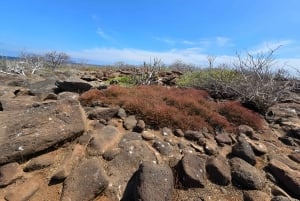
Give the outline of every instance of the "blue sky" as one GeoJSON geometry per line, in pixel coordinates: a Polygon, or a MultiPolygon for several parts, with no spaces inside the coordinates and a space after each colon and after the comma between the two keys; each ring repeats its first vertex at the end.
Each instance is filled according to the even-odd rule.
{"type": "Polygon", "coordinates": [[[207,63],[207,55],[214,55],[218,63],[230,61],[235,56],[236,52],[248,52],[256,53],[283,45],[276,53],[278,60],[293,66],[300,67],[300,0],[294,0],[156,0],[67,0],[9,0],[0,2],[0,22],[1,26],[0,37],[0,54],[16,55],[23,51],[42,53],[52,50],[63,51],[75,58],[94,63],[107,64],[122,61],[128,63],[139,64],[154,57],[160,58],[166,63],[171,63],[177,60],[203,65],[207,63]]]}

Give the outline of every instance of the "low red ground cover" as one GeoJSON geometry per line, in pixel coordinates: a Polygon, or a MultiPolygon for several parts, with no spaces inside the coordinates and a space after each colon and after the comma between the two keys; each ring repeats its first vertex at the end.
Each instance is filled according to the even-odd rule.
{"type": "Polygon", "coordinates": [[[80,100],[83,105],[88,105],[95,101],[100,101],[106,104],[118,105],[124,108],[128,113],[137,115],[137,116],[145,121],[149,126],[160,127],[180,128],[186,130],[198,130],[205,127],[212,131],[215,129],[224,129],[228,131],[234,131],[236,127],[241,124],[246,124],[253,127],[255,129],[260,129],[262,124],[262,118],[257,114],[245,108],[238,103],[230,101],[218,103],[210,99],[210,98],[206,91],[189,88],[190,89],[170,88],[159,86],[142,86],[130,87],[112,86],[105,90],[98,90],[94,89],[81,94],[80,100]]]}

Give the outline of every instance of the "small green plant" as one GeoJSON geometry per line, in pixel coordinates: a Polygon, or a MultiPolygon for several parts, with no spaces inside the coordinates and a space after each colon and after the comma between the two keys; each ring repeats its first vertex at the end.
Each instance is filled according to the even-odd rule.
{"type": "Polygon", "coordinates": [[[136,84],[134,78],[132,76],[128,75],[124,76],[121,76],[109,79],[105,82],[109,83],[107,84],[112,83],[117,84],[121,86],[134,86],[136,84]]]}

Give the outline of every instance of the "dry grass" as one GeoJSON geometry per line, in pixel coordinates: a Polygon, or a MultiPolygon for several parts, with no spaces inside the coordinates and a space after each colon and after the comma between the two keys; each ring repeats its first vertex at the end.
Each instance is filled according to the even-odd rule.
{"type": "Polygon", "coordinates": [[[192,89],[167,88],[160,86],[139,86],[128,88],[117,86],[113,86],[108,89],[100,91],[94,89],[84,93],[80,96],[80,100],[83,105],[88,105],[95,101],[100,101],[107,104],[118,105],[124,108],[128,113],[137,115],[138,117],[142,119],[149,125],[157,128],[160,127],[180,128],[185,130],[189,129],[194,130],[198,130],[205,127],[212,131],[216,129],[224,129],[228,131],[234,131],[236,127],[241,124],[247,124],[259,130],[261,124],[261,120],[260,116],[244,108],[240,105],[234,102],[217,103],[209,99],[208,93],[202,90],[192,89]]]}

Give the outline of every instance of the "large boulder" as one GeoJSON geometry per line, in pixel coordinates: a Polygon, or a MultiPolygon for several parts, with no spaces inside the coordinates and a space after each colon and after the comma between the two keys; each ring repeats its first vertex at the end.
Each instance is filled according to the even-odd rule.
{"type": "Polygon", "coordinates": [[[181,162],[181,167],[179,168],[182,168],[179,173],[179,176],[181,180],[182,185],[186,187],[190,187],[194,188],[205,187],[206,183],[207,183],[206,172],[205,163],[206,165],[206,159],[205,155],[201,156],[189,153],[186,153],[182,159],[181,162]]]}
{"type": "Polygon", "coordinates": [[[200,131],[196,131],[188,130],[184,133],[184,137],[188,140],[195,141],[201,140],[200,139],[204,138],[204,136],[200,131]]]}
{"type": "Polygon", "coordinates": [[[238,157],[248,162],[249,164],[254,165],[256,164],[256,160],[254,152],[251,146],[245,137],[239,135],[237,144],[233,147],[232,152],[233,155],[238,157]]]}
{"type": "Polygon", "coordinates": [[[245,161],[239,158],[235,157],[230,160],[231,170],[232,179],[235,183],[238,186],[243,189],[256,190],[261,190],[265,185],[265,181],[266,183],[265,177],[262,172],[261,172],[257,169],[245,161]]]}
{"type": "Polygon", "coordinates": [[[54,93],[57,88],[56,88],[55,84],[56,80],[52,79],[48,79],[46,80],[40,81],[33,83],[29,85],[30,94],[35,96],[39,97],[40,100],[51,99],[51,98],[48,97],[53,97],[52,100],[56,95],[54,93]]]}
{"type": "Polygon", "coordinates": [[[107,120],[107,121],[111,119],[115,116],[117,115],[119,108],[117,107],[96,107],[91,110],[87,112],[87,115],[89,119],[93,120],[97,119],[98,120],[103,119],[107,120]]]}
{"type": "Polygon", "coordinates": [[[271,172],[286,189],[293,194],[297,196],[297,198],[300,198],[300,172],[292,169],[290,167],[283,163],[275,159],[271,159],[268,166],[271,172]]]}
{"type": "Polygon", "coordinates": [[[281,196],[276,196],[272,198],[271,201],[298,201],[298,199],[294,199],[289,197],[281,196]]]}
{"type": "Polygon", "coordinates": [[[4,187],[12,183],[16,180],[22,177],[23,176],[23,172],[21,167],[18,163],[14,162],[12,163],[6,164],[0,167],[0,187],[4,187]]]}
{"type": "Polygon", "coordinates": [[[289,158],[298,163],[300,163],[300,152],[294,152],[290,154],[289,153],[289,158]]]}
{"type": "Polygon", "coordinates": [[[174,185],[174,181],[172,171],[170,167],[166,165],[159,165],[155,163],[147,161],[149,162],[143,162],[140,166],[138,173],[137,180],[137,184],[135,196],[135,200],[137,201],[141,200],[146,201],[172,201],[173,199],[172,197],[174,185]]]}
{"type": "Polygon", "coordinates": [[[82,80],[78,79],[79,80],[59,81],[59,80],[55,82],[55,85],[58,87],[57,92],[62,92],[66,91],[71,92],[82,93],[91,89],[93,86],[87,82],[86,82],[82,80]]]}
{"type": "Polygon", "coordinates": [[[121,139],[122,136],[118,129],[116,127],[108,125],[100,129],[93,130],[92,133],[93,138],[91,140],[88,147],[88,151],[90,155],[101,155],[110,148],[111,148],[115,145],[118,144],[121,139]]]}
{"type": "Polygon", "coordinates": [[[209,179],[213,181],[215,183],[222,185],[228,185],[231,181],[231,174],[230,167],[227,161],[223,156],[219,155],[220,156],[209,158],[206,163],[206,170],[209,176],[209,179]]]}
{"type": "Polygon", "coordinates": [[[299,100],[300,96],[298,94],[293,101],[295,101],[294,103],[292,102],[280,103],[276,104],[269,108],[266,114],[266,118],[270,123],[279,125],[283,135],[279,138],[283,143],[292,146],[299,146],[300,144],[300,107],[299,100]]]}
{"type": "Polygon", "coordinates": [[[108,174],[110,175],[110,179],[111,185],[109,189],[111,193],[115,198],[117,200],[134,200],[133,195],[134,195],[136,183],[135,182],[135,176],[136,172],[139,168],[140,164],[144,161],[158,162],[152,147],[148,145],[145,141],[141,140],[133,140],[127,139],[129,140],[123,141],[120,145],[121,151],[112,160],[108,162],[108,174]]]}
{"type": "Polygon", "coordinates": [[[75,168],[84,157],[85,155],[85,147],[82,145],[76,144],[73,149],[71,153],[67,153],[60,167],[59,167],[51,178],[51,181],[59,181],[63,180],[70,175],[70,174],[74,167],[75,168]]]}
{"type": "Polygon", "coordinates": [[[31,197],[38,191],[40,187],[40,183],[34,178],[26,180],[24,183],[23,183],[15,187],[5,195],[5,200],[8,201],[25,201],[30,200],[31,197]]]}
{"type": "Polygon", "coordinates": [[[243,194],[244,201],[260,201],[258,200],[265,201],[270,201],[271,199],[271,198],[267,193],[260,191],[256,190],[252,190],[250,191],[244,191],[243,194]]]}
{"type": "Polygon", "coordinates": [[[108,185],[108,178],[101,164],[97,158],[91,158],[93,159],[88,159],[79,164],[66,179],[64,182],[62,194],[61,201],[86,201],[93,200],[97,196],[103,192],[108,185]]]}
{"type": "Polygon", "coordinates": [[[230,145],[232,144],[232,140],[228,134],[226,133],[220,133],[222,134],[217,134],[215,137],[215,139],[219,145],[224,146],[225,144],[230,145]]]}
{"type": "Polygon", "coordinates": [[[124,117],[124,122],[123,124],[125,129],[130,130],[131,130],[136,127],[137,121],[134,115],[131,115],[129,116],[125,118],[124,117]]]}
{"type": "Polygon", "coordinates": [[[283,154],[270,154],[269,156],[268,154],[268,158],[271,162],[272,159],[274,159],[281,162],[282,163],[286,165],[292,169],[298,171],[300,171],[300,165],[298,163],[291,159],[287,156],[283,154]]]}
{"type": "Polygon", "coordinates": [[[45,154],[32,159],[32,160],[29,161],[24,168],[24,171],[27,172],[28,172],[41,169],[46,168],[53,164],[54,162],[55,156],[51,153],[47,153],[49,154],[45,154]]]}
{"type": "Polygon", "coordinates": [[[170,143],[164,141],[156,140],[155,140],[153,144],[153,147],[161,154],[166,156],[171,155],[169,154],[173,151],[173,147],[170,144],[170,143]]]}
{"type": "Polygon", "coordinates": [[[61,100],[54,102],[47,102],[29,106],[21,110],[14,111],[0,112],[0,154],[0,164],[7,163],[12,161],[19,160],[38,153],[49,148],[53,147],[58,144],[76,137],[82,134],[85,128],[80,105],[78,101],[74,100],[61,100]]]}

